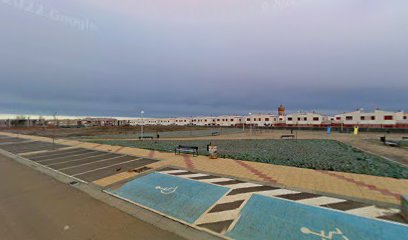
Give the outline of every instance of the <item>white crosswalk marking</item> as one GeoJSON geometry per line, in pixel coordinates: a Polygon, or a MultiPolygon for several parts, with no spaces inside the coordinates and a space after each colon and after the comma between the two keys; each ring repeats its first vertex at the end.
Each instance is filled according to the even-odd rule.
{"type": "Polygon", "coordinates": [[[346,211],[348,213],[349,213],[362,216],[375,218],[380,216],[397,213],[400,211],[397,209],[392,209],[394,208],[387,209],[379,208],[375,206],[369,206],[367,207],[359,208],[346,211]]]}
{"type": "Polygon", "coordinates": [[[194,174],[180,175],[178,175],[178,177],[187,178],[199,177],[208,176],[208,174],[204,174],[196,173],[194,174]]]}
{"type": "Polygon", "coordinates": [[[347,200],[335,198],[328,197],[322,196],[321,197],[311,198],[297,201],[297,202],[309,205],[319,206],[322,205],[335,203],[344,202],[347,200]]]}
{"type": "Polygon", "coordinates": [[[233,189],[237,189],[251,187],[263,186],[259,184],[247,183],[237,183],[239,184],[223,185],[226,187],[233,189]]]}
{"type": "Polygon", "coordinates": [[[184,173],[182,172],[188,173],[188,171],[186,170],[167,170],[163,171],[159,171],[162,173],[169,174],[180,173],[184,173]]]}
{"type": "Polygon", "coordinates": [[[261,194],[261,195],[273,197],[274,196],[289,194],[292,194],[301,193],[299,192],[286,189],[277,189],[275,190],[271,190],[267,191],[259,192],[256,194],[261,194]]]}
{"type": "Polygon", "coordinates": [[[209,213],[205,214],[201,217],[195,222],[196,225],[214,222],[219,222],[229,220],[233,220],[237,218],[239,214],[240,210],[241,209],[236,209],[232,210],[219,212],[209,213]]]}
{"type": "Polygon", "coordinates": [[[214,178],[212,179],[207,179],[197,180],[201,182],[212,183],[227,181],[230,181],[234,179],[226,178],[214,178]]]}

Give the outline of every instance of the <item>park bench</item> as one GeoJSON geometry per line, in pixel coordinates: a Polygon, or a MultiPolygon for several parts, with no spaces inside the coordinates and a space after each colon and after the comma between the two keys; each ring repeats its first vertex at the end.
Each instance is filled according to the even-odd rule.
{"type": "Polygon", "coordinates": [[[148,139],[153,140],[153,136],[139,136],[139,140],[148,139]]]}
{"type": "Polygon", "coordinates": [[[179,146],[175,148],[175,154],[188,153],[194,154],[192,155],[194,156],[198,156],[198,147],[194,146],[187,146],[179,145],[179,146]]]}
{"type": "Polygon", "coordinates": [[[294,139],[295,137],[295,135],[291,134],[287,134],[289,135],[281,135],[281,137],[279,138],[284,139],[294,139]]]}
{"type": "Polygon", "coordinates": [[[219,136],[221,134],[218,132],[212,132],[212,136],[219,136]]]}
{"type": "Polygon", "coordinates": [[[404,140],[408,139],[408,136],[403,136],[402,139],[404,140]]]}
{"type": "Polygon", "coordinates": [[[395,147],[400,147],[400,143],[395,141],[385,141],[384,144],[388,146],[395,147]]]}
{"type": "Polygon", "coordinates": [[[400,147],[400,143],[398,141],[386,140],[386,137],[384,136],[382,137],[380,137],[380,141],[384,143],[383,144],[388,146],[395,147],[400,147]]]}

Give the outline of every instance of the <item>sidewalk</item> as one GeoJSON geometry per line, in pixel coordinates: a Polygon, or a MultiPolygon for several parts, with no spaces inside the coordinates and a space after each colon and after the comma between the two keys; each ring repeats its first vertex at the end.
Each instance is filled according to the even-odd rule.
{"type": "MultiPolygon", "coordinates": [[[[169,153],[126,147],[99,144],[68,140],[56,140],[56,143],[79,147],[101,150],[162,160],[147,166],[153,169],[170,165],[201,172],[218,174],[222,176],[235,177],[249,181],[260,182],[293,189],[318,193],[323,193],[330,194],[334,196],[342,196],[354,199],[377,202],[396,205],[400,205],[400,195],[404,194],[408,194],[408,180],[404,180],[389,178],[339,172],[314,170],[268,164],[253,162],[228,159],[210,159],[205,156],[193,157],[189,155],[174,155],[174,153],[169,153]]],[[[103,187],[134,177],[139,173],[131,172],[125,172],[95,181],[94,183],[103,187]]],[[[7,133],[0,133],[6,135],[34,140],[49,141],[53,141],[48,138],[7,133]]]]}

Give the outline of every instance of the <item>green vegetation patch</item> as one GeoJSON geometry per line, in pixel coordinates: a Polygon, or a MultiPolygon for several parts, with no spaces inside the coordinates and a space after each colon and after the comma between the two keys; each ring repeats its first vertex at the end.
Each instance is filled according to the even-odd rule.
{"type": "MultiPolygon", "coordinates": [[[[218,146],[219,157],[275,164],[320,170],[328,170],[388,177],[408,179],[408,168],[374,155],[362,151],[337,141],[331,140],[215,140],[211,143],[218,146]]],[[[92,140],[92,142],[114,145],[133,147],[146,149],[173,152],[175,147],[179,145],[198,146],[200,155],[207,155],[206,146],[211,142],[207,140],[175,140],[151,141],[130,141],[116,140],[112,141],[96,140],[92,140]]]]}

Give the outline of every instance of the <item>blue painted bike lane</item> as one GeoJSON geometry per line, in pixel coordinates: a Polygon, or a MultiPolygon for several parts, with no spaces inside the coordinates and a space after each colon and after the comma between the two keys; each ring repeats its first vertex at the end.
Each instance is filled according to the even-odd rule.
{"type": "Polygon", "coordinates": [[[242,210],[240,218],[234,228],[226,235],[234,239],[255,239],[263,240],[267,239],[286,240],[299,240],[303,239],[310,240],[408,240],[408,227],[405,225],[382,221],[361,217],[327,209],[302,204],[276,198],[272,198],[254,194],[242,210]]]}
{"type": "Polygon", "coordinates": [[[152,173],[133,180],[125,184],[118,189],[108,191],[112,193],[129,200],[186,222],[191,224],[196,220],[210,207],[228,191],[228,188],[213,185],[191,180],[181,178],[159,173],[152,173]]]}

